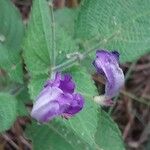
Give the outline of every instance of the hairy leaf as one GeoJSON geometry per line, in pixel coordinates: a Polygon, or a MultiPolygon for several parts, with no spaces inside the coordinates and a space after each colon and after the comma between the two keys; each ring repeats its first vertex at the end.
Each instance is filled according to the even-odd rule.
{"type": "Polygon", "coordinates": [[[74,30],[75,21],[76,21],[78,14],[79,9],[75,8],[76,9],[62,8],[64,9],[59,9],[55,11],[55,14],[54,12],[56,22],[61,26],[64,30],[65,31],[71,36],[73,36],[74,30]]]}
{"type": "Polygon", "coordinates": [[[45,0],[34,0],[33,3],[33,5],[31,11],[31,16],[28,23],[27,30],[25,35],[24,44],[23,49],[24,47],[24,52],[25,62],[27,66],[28,71],[32,74],[47,73],[48,73],[50,67],[51,67],[50,63],[51,59],[51,52],[52,48],[51,43],[52,43],[51,38],[52,34],[51,27],[52,27],[50,13],[48,5],[48,2],[45,0]]]}
{"type": "Polygon", "coordinates": [[[28,137],[32,140],[33,144],[33,148],[36,150],[45,150],[49,149],[54,150],[75,150],[77,149],[82,150],[86,148],[84,147],[89,147],[87,148],[91,147],[83,141],[80,137],[76,136],[70,129],[65,127],[66,126],[61,125],[58,123],[54,121],[52,123],[45,125],[38,125],[38,124],[34,122],[30,127],[29,125],[26,131],[28,137]]]}
{"type": "Polygon", "coordinates": [[[17,102],[15,98],[9,94],[7,93],[0,93],[0,132],[2,132],[10,128],[14,122],[17,116],[17,102]]]}
{"type": "Polygon", "coordinates": [[[45,0],[34,0],[33,2],[33,6],[31,12],[31,16],[28,25],[26,35],[24,42],[24,51],[25,63],[26,61],[28,71],[33,75],[42,74],[44,73],[47,74],[51,71],[52,66],[51,62],[53,55],[52,57],[53,50],[56,54],[56,64],[63,62],[66,60],[66,54],[78,49],[78,48],[75,43],[69,35],[64,30],[61,26],[57,24],[57,20],[54,20],[54,23],[51,16],[50,7],[48,7],[48,2],[45,0]],[[56,31],[54,35],[56,39],[54,39],[52,30],[56,31]],[[54,42],[56,45],[55,49],[54,51],[53,47],[54,42]]]}
{"type": "Polygon", "coordinates": [[[149,10],[150,1],[148,0],[140,1],[142,0],[132,0],[128,1],[124,0],[115,0],[117,1],[109,0],[84,0],[82,2],[75,28],[76,37],[81,39],[84,44],[83,45],[88,49],[92,47],[95,50],[99,48],[104,49],[102,48],[113,50],[118,50],[121,54],[121,58],[122,62],[131,61],[150,51],[150,36],[149,38],[150,30],[150,8],[149,10]]]}
{"type": "Polygon", "coordinates": [[[101,108],[100,112],[97,131],[95,135],[95,141],[100,148],[106,150],[125,150],[124,145],[123,143],[121,134],[119,129],[115,123],[106,112],[104,112],[101,108]]]}
{"type": "Polygon", "coordinates": [[[0,67],[7,71],[9,76],[14,80],[18,82],[22,82],[22,65],[20,57],[20,48],[23,36],[23,24],[20,16],[18,11],[15,7],[10,0],[1,0],[0,3],[0,67]]]}

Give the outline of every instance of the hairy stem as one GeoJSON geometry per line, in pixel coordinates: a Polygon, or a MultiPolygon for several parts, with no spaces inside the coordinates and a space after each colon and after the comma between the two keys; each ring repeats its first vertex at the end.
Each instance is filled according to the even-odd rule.
{"type": "Polygon", "coordinates": [[[65,62],[53,68],[52,69],[53,72],[60,71],[62,71],[66,69],[71,67],[72,66],[77,62],[78,58],[77,57],[73,57],[69,59],[65,62]]]}

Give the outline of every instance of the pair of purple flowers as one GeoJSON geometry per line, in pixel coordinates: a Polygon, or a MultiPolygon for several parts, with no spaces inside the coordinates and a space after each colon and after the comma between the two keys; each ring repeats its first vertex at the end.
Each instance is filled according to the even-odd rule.
{"type": "MultiPolygon", "coordinates": [[[[47,122],[57,116],[62,116],[66,118],[72,117],[82,109],[84,105],[84,100],[83,96],[78,93],[75,92],[75,82],[73,81],[71,76],[67,74],[63,75],[62,74],[57,72],[54,76],[52,80],[48,80],[44,86],[44,87],[37,98],[32,110],[31,115],[35,119],[40,122],[47,122]]],[[[117,95],[120,89],[123,86],[124,82],[124,75],[122,70],[119,66],[119,53],[115,51],[114,52],[110,52],[105,50],[98,50],[96,53],[96,57],[93,63],[98,73],[104,76],[106,80],[105,90],[105,94],[102,96],[95,96],[94,101],[102,105],[109,106],[110,106],[114,103],[111,99],[111,98],[117,95]]]]}

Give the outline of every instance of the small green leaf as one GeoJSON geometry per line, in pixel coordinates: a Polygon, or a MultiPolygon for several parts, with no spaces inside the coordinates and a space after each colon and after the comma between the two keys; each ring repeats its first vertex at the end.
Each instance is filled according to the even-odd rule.
{"type": "Polygon", "coordinates": [[[95,135],[95,140],[97,144],[101,149],[106,150],[125,150],[121,134],[119,129],[115,122],[111,119],[109,115],[101,109],[100,112],[99,118],[97,131],[95,135]]]}
{"type": "Polygon", "coordinates": [[[17,102],[15,98],[11,95],[7,93],[0,93],[0,132],[2,132],[10,128],[14,122],[17,116],[17,102]]]}
{"type": "Polygon", "coordinates": [[[8,73],[8,74],[12,80],[22,83],[22,75],[23,77],[22,70],[22,63],[20,57],[20,48],[23,36],[23,25],[20,14],[19,13],[17,9],[18,8],[15,8],[10,0],[1,0],[0,3],[0,57],[1,55],[0,63],[0,67],[7,71],[8,73]]]}
{"type": "Polygon", "coordinates": [[[97,49],[103,49],[118,50],[121,54],[121,60],[122,62],[135,60],[142,55],[150,51],[150,37],[149,39],[150,32],[149,28],[150,24],[150,8],[149,10],[150,1],[148,0],[140,1],[142,0],[132,0],[128,1],[124,0],[115,0],[117,1],[109,0],[85,0],[81,2],[81,6],[77,21],[76,22],[75,29],[76,37],[81,39],[86,49],[92,48],[97,49]]]}

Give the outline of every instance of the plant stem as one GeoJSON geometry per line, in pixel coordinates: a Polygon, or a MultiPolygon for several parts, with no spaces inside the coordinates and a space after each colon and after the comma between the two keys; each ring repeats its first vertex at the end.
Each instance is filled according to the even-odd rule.
{"type": "Polygon", "coordinates": [[[52,64],[52,67],[55,67],[56,59],[56,41],[55,28],[55,22],[53,10],[53,6],[52,2],[49,4],[50,8],[51,18],[52,24],[51,22],[52,30],[52,56],[51,54],[52,58],[51,56],[52,62],[51,60],[52,64]]]}
{"type": "Polygon", "coordinates": [[[79,57],[73,57],[69,59],[65,62],[53,68],[52,67],[52,72],[61,71],[65,70],[65,69],[69,68],[75,64],[77,62],[78,58],[79,57]]]}
{"type": "Polygon", "coordinates": [[[109,41],[119,34],[120,34],[120,33],[119,29],[117,32],[112,33],[109,37],[102,40],[98,42],[98,44],[84,52],[83,55],[83,57],[85,57],[91,52],[100,47],[100,45],[104,45],[102,44],[106,45],[108,41],[109,41]]]}

